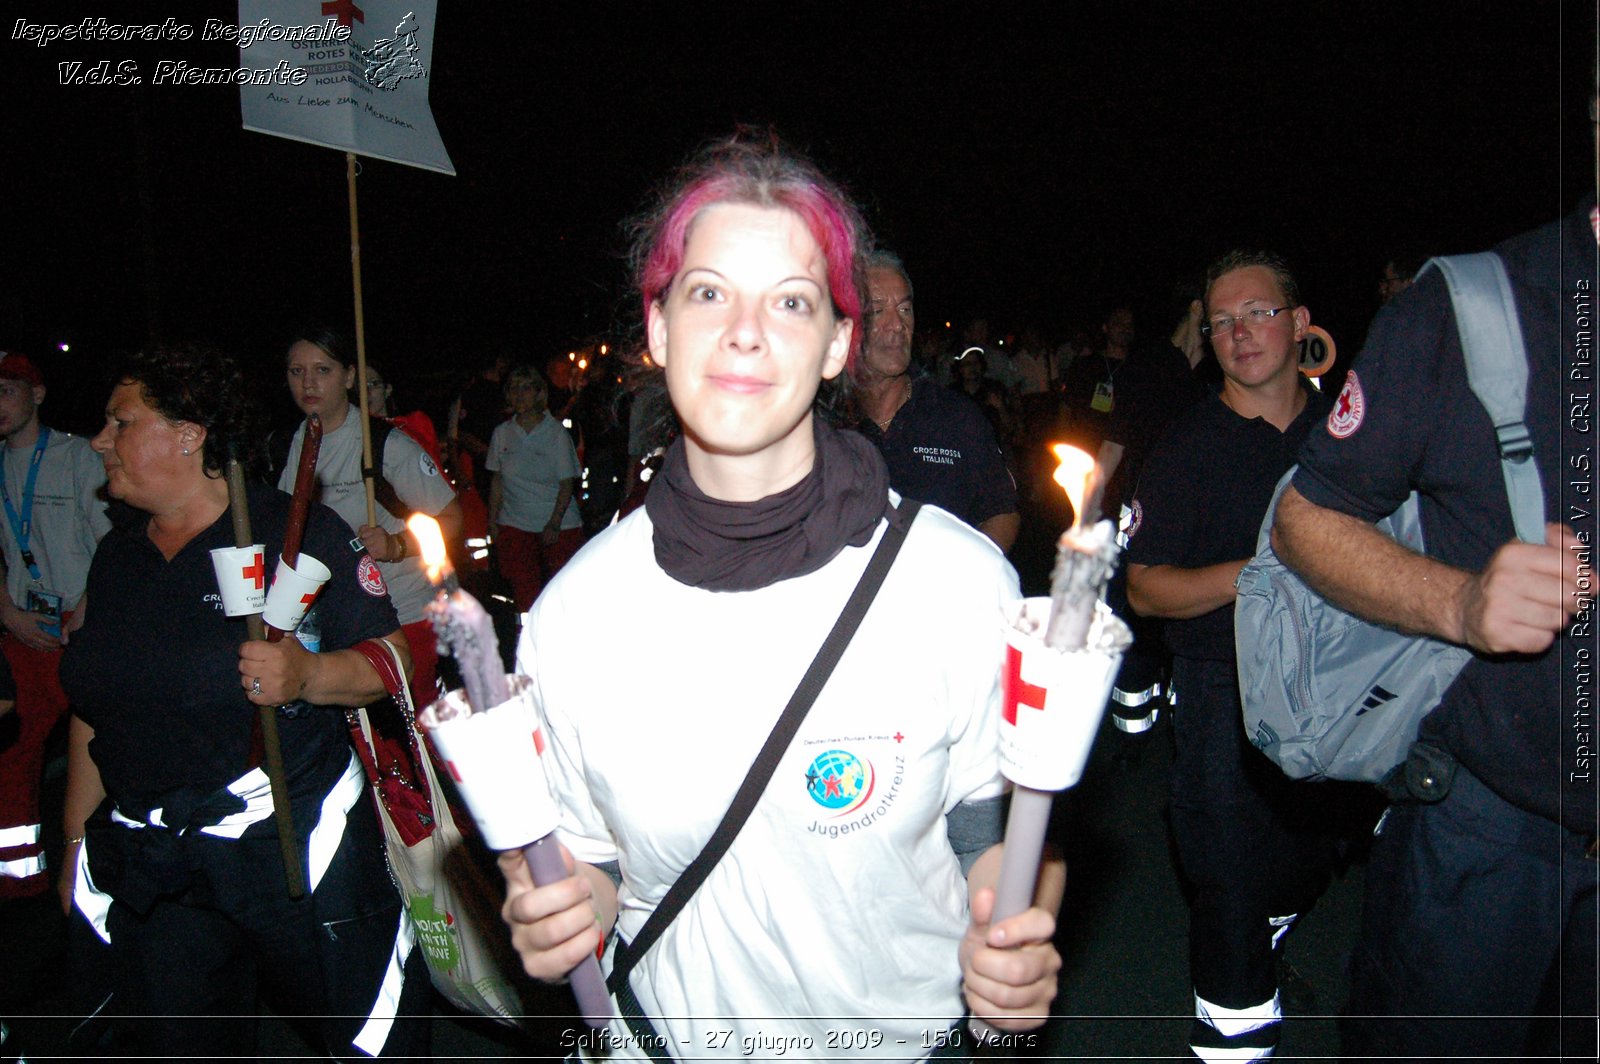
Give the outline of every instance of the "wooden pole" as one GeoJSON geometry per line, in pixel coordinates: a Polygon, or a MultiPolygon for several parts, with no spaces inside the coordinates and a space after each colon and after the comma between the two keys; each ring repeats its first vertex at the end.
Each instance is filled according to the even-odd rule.
{"type": "Polygon", "coordinates": [[[346,156],[354,303],[355,336],[358,374],[357,382],[362,446],[362,463],[368,525],[376,525],[375,475],[369,413],[365,340],[357,190],[357,164],[354,152],[347,152],[346,156]]]}
{"type": "MultiPolygon", "coordinates": [[[[306,894],[306,878],[299,856],[298,842],[294,829],[277,722],[277,706],[258,706],[258,718],[263,746],[265,767],[273,800],[274,816],[284,866],[287,889],[291,899],[299,899],[306,894]]],[[[229,455],[227,472],[232,522],[236,546],[250,546],[254,543],[242,468],[236,457],[229,455]]],[[[264,640],[266,636],[265,624],[260,613],[246,616],[247,632],[251,640],[264,640]]]]}

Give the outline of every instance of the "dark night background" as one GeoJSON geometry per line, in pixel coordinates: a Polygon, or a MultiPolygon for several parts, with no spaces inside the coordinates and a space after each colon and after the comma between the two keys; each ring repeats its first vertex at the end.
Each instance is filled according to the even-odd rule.
{"type": "MultiPolygon", "coordinates": [[[[1595,51],[1594,0],[1280,4],[1185,3],[1067,4],[840,2],[477,4],[440,0],[429,81],[433,111],[459,177],[367,160],[359,187],[369,353],[390,365],[406,401],[423,401],[489,350],[510,346],[540,361],[579,342],[615,338],[626,307],[621,221],[693,146],[740,123],[770,123],[848,184],[914,273],[921,324],[985,317],[1005,333],[1035,322],[1058,340],[1070,326],[1096,324],[1110,299],[1132,299],[1148,335],[1165,332],[1170,283],[1236,244],[1272,245],[1295,261],[1313,318],[1353,347],[1376,307],[1375,279],[1395,247],[1471,251],[1558,216],[1594,186],[1585,86],[1595,51]]],[[[50,419],[69,428],[96,427],[108,360],[151,339],[205,338],[251,358],[278,415],[289,410],[280,370],[284,336],[297,322],[352,318],[343,153],[242,130],[234,86],[59,87],[56,62],[179,59],[206,66],[237,66],[239,52],[223,43],[55,43],[46,47],[5,40],[5,247],[0,345],[39,356],[52,387],[50,419]]],[[[18,4],[9,15],[41,22],[237,19],[235,5],[173,1],[154,5],[18,4]]]]}

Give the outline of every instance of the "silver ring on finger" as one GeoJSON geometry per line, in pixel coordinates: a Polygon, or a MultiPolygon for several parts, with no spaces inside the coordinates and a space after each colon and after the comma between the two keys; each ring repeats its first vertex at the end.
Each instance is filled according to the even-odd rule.
{"type": "Polygon", "coordinates": [[[250,688],[250,693],[259,697],[262,693],[261,682],[259,677],[253,677],[250,688]]]}

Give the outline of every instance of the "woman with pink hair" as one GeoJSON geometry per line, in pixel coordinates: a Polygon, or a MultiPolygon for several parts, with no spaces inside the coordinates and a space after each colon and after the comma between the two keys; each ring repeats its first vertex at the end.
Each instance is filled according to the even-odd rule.
{"type": "Polygon", "coordinates": [[[647,1020],[615,1020],[604,1036],[615,1056],[769,1057],[804,1047],[814,1056],[945,1057],[962,1053],[967,1011],[1012,1034],[1039,1026],[1054,995],[1060,959],[1051,943],[1065,875],[1059,859],[1045,862],[1034,908],[991,925],[1004,792],[997,756],[1002,607],[1019,596],[1015,572],[987,539],[938,509],[906,507],[892,492],[878,451],[816,413],[818,390],[843,374],[863,336],[860,261],[866,232],[857,211],[833,182],[771,138],[741,137],[710,147],[677,175],[638,230],[636,261],[651,361],[662,369],[679,430],[643,506],[590,542],[549,585],[528,616],[517,655],[543,712],[550,780],[563,808],[558,834],[575,874],[536,889],[519,858],[504,860],[512,940],[531,975],[554,982],[599,949],[609,971],[621,961],[632,973],[615,988],[624,1013],[635,1005],[647,1020]],[[630,945],[717,826],[778,717],[891,525],[906,538],[885,582],[739,831],[669,925],[638,951],[630,945]]]}

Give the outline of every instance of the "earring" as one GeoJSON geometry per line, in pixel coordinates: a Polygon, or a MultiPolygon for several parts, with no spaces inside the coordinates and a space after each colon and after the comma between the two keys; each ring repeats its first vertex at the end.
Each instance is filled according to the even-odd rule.
{"type": "Polygon", "coordinates": [[[185,456],[191,455],[190,449],[184,448],[181,453],[185,456]]]}

